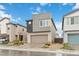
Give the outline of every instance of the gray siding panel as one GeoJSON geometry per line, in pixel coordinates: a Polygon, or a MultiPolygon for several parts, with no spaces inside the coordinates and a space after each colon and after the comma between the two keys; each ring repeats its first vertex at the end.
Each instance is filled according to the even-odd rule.
{"type": "Polygon", "coordinates": [[[37,14],[33,15],[33,32],[40,31],[50,31],[50,28],[48,27],[39,27],[39,21],[42,20],[50,20],[51,19],[51,15],[48,13],[44,14],[37,14]]]}

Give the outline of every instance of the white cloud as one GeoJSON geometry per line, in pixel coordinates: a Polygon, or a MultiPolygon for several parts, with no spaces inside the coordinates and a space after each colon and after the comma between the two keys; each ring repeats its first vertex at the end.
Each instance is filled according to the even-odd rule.
{"type": "Polygon", "coordinates": [[[12,18],[11,21],[18,23],[19,22],[22,20],[21,17],[17,17],[19,18],[14,19],[16,18],[12,18]]]}
{"type": "Polygon", "coordinates": [[[32,14],[38,14],[40,12],[32,12],[32,14]]]}
{"type": "Polygon", "coordinates": [[[45,6],[49,3],[40,3],[41,6],[45,6]]]}
{"type": "Polygon", "coordinates": [[[68,5],[68,3],[64,3],[62,4],[63,6],[68,5]]]}
{"type": "Polygon", "coordinates": [[[10,21],[14,23],[17,23],[17,20],[13,18],[11,18],[10,21]]]}
{"type": "Polygon", "coordinates": [[[62,6],[67,6],[65,5],[73,6],[75,4],[73,3],[63,3],[62,6]]]}
{"type": "Polygon", "coordinates": [[[13,19],[11,14],[6,13],[6,11],[5,10],[1,10],[6,8],[2,7],[0,7],[1,8],[3,9],[0,10],[0,19],[4,18],[5,17],[12,19],[13,19]]]}
{"type": "Polygon", "coordinates": [[[0,18],[2,18],[6,17],[11,18],[12,16],[4,11],[5,7],[2,5],[0,5],[0,18]]]}
{"type": "Polygon", "coordinates": [[[0,18],[2,18],[6,17],[10,18],[13,17],[9,14],[5,13],[5,11],[0,10],[0,18]]]}
{"type": "Polygon", "coordinates": [[[78,9],[79,7],[79,3],[76,3],[74,7],[71,9],[78,9]]]}
{"type": "Polygon", "coordinates": [[[31,8],[32,12],[32,14],[36,14],[40,13],[42,8],[41,7],[37,7],[35,8],[31,8]]]}
{"type": "Polygon", "coordinates": [[[49,3],[40,3],[41,6],[47,6],[45,5],[51,6],[51,4],[49,3]]]}
{"type": "Polygon", "coordinates": [[[38,12],[42,11],[41,10],[41,7],[37,7],[36,10],[38,12]]]}
{"type": "Polygon", "coordinates": [[[5,9],[3,5],[0,5],[0,10],[4,10],[5,9]]]}
{"type": "Polygon", "coordinates": [[[0,11],[0,17],[2,18],[6,17],[10,18],[13,17],[9,14],[5,13],[5,11],[0,11]]]}
{"type": "Polygon", "coordinates": [[[19,20],[21,20],[21,17],[16,18],[19,20]]]}
{"type": "Polygon", "coordinates": [[[55,22],[57,30],[57,32],[61,38],[62,36],[62,22],[55,22]]]}

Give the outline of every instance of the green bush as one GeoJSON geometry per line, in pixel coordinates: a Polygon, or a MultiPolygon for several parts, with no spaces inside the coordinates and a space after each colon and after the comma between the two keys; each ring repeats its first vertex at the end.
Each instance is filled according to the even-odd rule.
{"type": "Polygon", "coordinates": [[[48,42],[44,44],[50,46],[51,44],[51,42],[48,42]]]}
{"type": "Polygon", "coordinates": [[[51,44],[52,43],[48,42],[44,44],[43,48],[49,48],[50,45],[51,47],[51,44]]]}
{"type": "Polygon", "coordinates": [[[22,41],[18,41],[20,42],[18,43],[23,45],[25,43],[22,41]]]}
{"type": "Polygon", "coordinates": [[[70,44],[66,43],[64,43],[62,49],[67,49],[72,50],[72,46],[71,48],[70,44]]]}
{"type": "Polygon", "coordinates": [[[13,43],[13,45],[23,45],[24,44],[23,41],[18,40],[14,40],[10,43],[13,43]]]}
{"type": "Polygon", "coordinates": [[[2,44],[8,44],[9,41],[7,40],[3,41],[2,40],[2,44]]]}
{"type": "Polygon", "coordinates": [[[45,45],[41,48],[49,48],[49,46],[47,45],[45,45]]]}

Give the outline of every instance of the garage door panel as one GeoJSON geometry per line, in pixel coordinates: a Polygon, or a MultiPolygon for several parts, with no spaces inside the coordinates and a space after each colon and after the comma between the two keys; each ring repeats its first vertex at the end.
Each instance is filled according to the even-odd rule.
{"type": "Polygon", "coordinates": [[[31,42],[34,43],[38,43],[36,44],[40,43],[39,44],[43,43],[43,44],[47,42],[48,42],[48,35],[32,35],[31,38],[31,42]]]}
{"type": "Polygon", "coordinates": [[[68,36],[68,40],[70,44],[79,44],[79,34],[69,34],[68,36]]]}

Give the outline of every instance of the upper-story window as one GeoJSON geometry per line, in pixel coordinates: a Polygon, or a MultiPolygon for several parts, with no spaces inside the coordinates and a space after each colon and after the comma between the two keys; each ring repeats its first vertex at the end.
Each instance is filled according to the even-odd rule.
{"type": "Polygon", "coordinates": [[[40,20],[39,25],[40,23],[40,27],[47,27],[48,25],[48,20],[40,20]]]}
{"type": "Polygon", "coordinates": [[[24,31],[24,29],[21,30],[24,31]]]}
{"type": "Polygon", "coordinates": [[[71,25],[74,24],[79,24],[79,16],[74,16],[76,17],[71,17],[71,25]]]}
{"type": "Polygon", "coordinates": [[[66,25],[69,25],[70,18],[68,17],[65,18],[66,22],[66,25]]]}
{"type": "Polygon", "coordinates": [[[75,16],[77,17],[74,17],[75,21],[75,24],[79,24],[79,16],[75,16]]]}
{"type": "Polygon", "coordinates": [[[74,24],[75,23],[74,18],[75,17],[71,17],[71,24],[74,24]]]}
{"type": "Polygon", "coordinates": [[[8,26],[8,31],[10,29],[8,26]]]}
{"type": "Polygon", "coordinates": [[[17,25],[16,26],[17,28],[17,25]]]}
{"type": "Polygon", "coordinates": [[[68,25],[79,24],[79,16],[76,16],[72,17],[68,17],[64,18],[66,19],[66,25],[68,25]]]}

